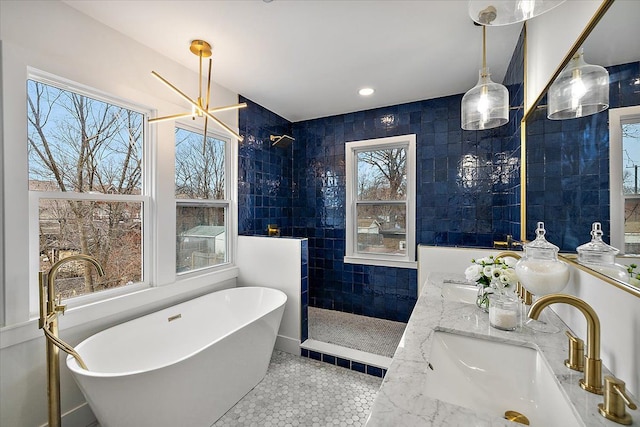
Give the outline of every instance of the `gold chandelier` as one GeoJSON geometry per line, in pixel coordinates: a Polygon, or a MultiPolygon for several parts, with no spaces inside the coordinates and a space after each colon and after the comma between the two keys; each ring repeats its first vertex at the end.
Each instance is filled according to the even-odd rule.
{"type": "Polygon", "coordinates": [[[152,70],[152,74],[186,101],[192,106],[192,111],[183,113],[149,119],[149,123],[156,123],[161,121],[174,120],[189,117],[193,119],[197,117],[204,117],[204,141],[206,141],[207,135],[208,120],[210,119],[229,133],[241,142],[244,138],[220,120],[213,116],[214,113],[247,107],[247,103],[242,103],[226,106],[213,108],[209,109],[211,86],[212,56],[211,46],[208,42],[201,40],[192,40],[190,47],[190,51],[194,54],[199,57],[199,91],[197,101],[191,98],[156,72],[152,70]],[[205,98],[202,97],[202,87],[203,79],[202,66],[203,58],[209,58],[207,85],[205,98]]]}

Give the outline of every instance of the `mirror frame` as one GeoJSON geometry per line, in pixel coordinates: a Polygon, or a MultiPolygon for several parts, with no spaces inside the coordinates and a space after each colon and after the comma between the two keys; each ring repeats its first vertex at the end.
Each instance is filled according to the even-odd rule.
{"type": "MultiPolygon", "coordinates": [[[[527,175],[526,152],[526,126],[527,122],[533,115],[552,84],[564,68],[578,51],[596,26],[616,0],[603,0],[601,4],[569,50],[545,86],[531,105],[530,107],[525,110],[521,123],[521,175],[520,179],[521,183],[521,214],[520,233],[522,242],[526,242],[527,206],[527,175]]],[[[599,279],[633,295],[640,298],[640,289],[626,283],[611,278],[597,271],[578,263],[576,254],[561,254],[562,258],[573,266],[594,276],[599,279]]],[[[525,73],[525,99],[527,99],[526,88],[526,70],[525,73]]],[[[526,58],[526,42],[525,45],[525,70],[527,69],[526,58]]]]}

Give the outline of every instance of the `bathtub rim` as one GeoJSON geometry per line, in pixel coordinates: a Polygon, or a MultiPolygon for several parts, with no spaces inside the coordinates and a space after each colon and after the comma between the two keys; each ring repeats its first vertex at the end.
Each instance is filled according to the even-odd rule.
{"type": "MultiPolygon", "coordinates": [[[[161,364],[150,368],[123,372],[99,372],[88,369],[83,369],[72,355],[68,354],[65,361],[69,370],[76,374],[87,377],[104,378],[119,378],[153,372],[182,362],[189,359],[202,352],[236,332],[259,319],[264,317],[279,309],[284,308],[288,299],[287,294],[278,289],[261,286],[243,286],[214,291],[155,311],[110,327],[95,333],[83,340],[75,346],[76,350],[83,344],[97,337],[102,333],[131,321],[149,316],[164,310],[185,304],[197,299],[212,295],[212,294],[234,292],[237,290],[246,290],[257,289],[273,293],[278,298],[282,299],[282,301],[277,300],[273,309],[258,317],[253,318],[241,324],[198,349],[168,363],[161,364]]],[[[81,357],[83,355],[78,351],[81,357]]]]}

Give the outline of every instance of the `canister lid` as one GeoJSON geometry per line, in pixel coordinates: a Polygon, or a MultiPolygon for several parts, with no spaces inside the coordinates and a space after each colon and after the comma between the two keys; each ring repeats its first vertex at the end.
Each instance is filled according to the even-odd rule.
{"type": "Polygon", "coordinates": [[[592,225],[592,229],[591,233],[592,239],[591,241],[582,245],[578,246],[577,250],[578,254],[578,260],[580,263],[603,264],[615,264],[615,257],[619,252],[619,250],[605,243],[602,239],[603,234],[600,222],[594,222],[592,225]]]}
{"type": "Polygon", "coordinates": [[[536,239],[524,245],[525,256],[529,258],[540,259],[557,259],[557,254],[560,248],[546,240],[545,235],[546,231],[544,227],[544,222],[537,222],[536,239]]]}

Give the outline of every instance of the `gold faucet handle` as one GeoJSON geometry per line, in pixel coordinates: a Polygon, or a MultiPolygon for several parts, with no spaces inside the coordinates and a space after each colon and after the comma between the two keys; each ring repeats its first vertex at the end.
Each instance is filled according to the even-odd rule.
{"type": "Polygon", "coordinates": [[[584,341],[581,339],[575,336],[568,330],[565,333],[569,339],[569,351],[568,356],[569,358],[564,361],[565,365],[570,369],[575,370],[580,372],[584,371],[584,341]]]}
{"type": "Polygon", "coordinates": [[[521,298],[523,301],[525,305],[531,305],[533,301],[533,294],[527,290],[524,286],[525,285],[521,285],[521,298]]]}
{"type": "Polygon", "coordinates": [[[46,280],[44,274],[41,270],[38,274],[39,278],[39,329],[43,329],[45,325],[46,321],[46,307],[47,303],[45,295],[45,284],[46,280]]]}
{"type": "Polygon", "coordinates": [[[63,305],[62,302],[61,294],[58,294],[56,299],[56,303],[54,309],[56,312],[60,312],[63,316],[64,314],[66,309],[66,305],[63,305]]]}
{"type": "Polygon", "coordinates": [[[600,414],[604,417],[615,422],[625,425],[630,425],[632,422],[632,417],[626,413],[626,405],[632,410],[637,409],[636,403],[632,402],[625,390],[625,384],[623,381],[611,376],[605,376],[604,378],[605,382],[604,403],[598,405],[600,414]]]}

